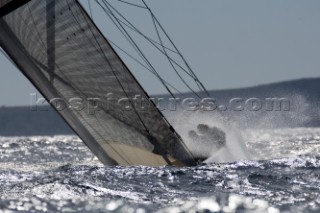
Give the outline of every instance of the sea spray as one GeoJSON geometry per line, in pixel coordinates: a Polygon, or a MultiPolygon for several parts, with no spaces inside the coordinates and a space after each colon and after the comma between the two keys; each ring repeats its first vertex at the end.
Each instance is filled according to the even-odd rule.
{"type": "Polygon", "coordinates": [[[187,146],[195,157],[202,157],[207,158],[206,163],[215,162],[221,163],[224,162],[229,162],[239,160],[245,160],[250,159],[250,156],[243,139],[235,124],[231,121],[224,118],[220,115],[211,111],[181,111],[174,116],[176,117],[172,117],[171,121],[174,127],[180,135],[187,146]],[[216,147],[213,142],[208,141],[206,142],[200,142],[193,139],[189,137],[189,131],[196,131],[199,124],[203,124],[207,125],[212,128],[216,127],[226,133],[226,143],[224,147],[218,150],[217,151],[216,147]]]}

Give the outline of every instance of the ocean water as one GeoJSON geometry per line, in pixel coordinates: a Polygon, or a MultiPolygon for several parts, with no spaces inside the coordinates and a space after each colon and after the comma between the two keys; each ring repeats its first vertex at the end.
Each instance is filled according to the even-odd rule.
{"type": "Polygon", "coordinates": [[[0,212],[130,212],[174,212],[266,212],[270,213],[287,212],[320,212],[320,128],[297,128],[295,129],[258,130],[244,130],[242,135],[253,160],[245,160],[226,163],[213,163],[186,168],[164,167],[157,168],[140,166],[124,167],[110,167],[101,165],[77,136],[31,137],[0,137],[0,212]]]}

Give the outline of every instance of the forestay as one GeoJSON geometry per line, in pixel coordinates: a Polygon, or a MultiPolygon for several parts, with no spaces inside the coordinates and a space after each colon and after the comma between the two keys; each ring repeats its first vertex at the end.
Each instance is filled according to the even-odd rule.
{"type": "Polygon", "coordinates": [[[12,1],[6,0],[0,0],[0,13],[4,15],[0,20],[0,45],[28,79],[34,84],[48,101],[58,98],[52,104],[66,121],[103,163],[110,165],[146,165],[157,166],[170,164],[189,165],[195,165],[195,161],[178,135],[151,101],[146,93],[114,50],[87,14],[78,1],[74,0],[57,1],[53,0],[12,1]],[[147,108],[137,107],[133,100],[137,97],[148,101],[147,108]],[[121,105],[118,100],[124,100],[125,106],[121,105]]]}

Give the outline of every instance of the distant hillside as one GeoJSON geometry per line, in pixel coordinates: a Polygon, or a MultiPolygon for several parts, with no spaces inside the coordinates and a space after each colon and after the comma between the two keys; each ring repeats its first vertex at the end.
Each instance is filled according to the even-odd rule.
{"type": "Polygon", "coordinates": [[[250,127],[258,126],[259,127],[294,127],[301,126],[316,127],[320,126],[320,78],[309,78],[270,84],[235,90],[213,91],[210,94],[218,99],[227,99],[234,97],[241,97],[245,99],[255,97],[262,100],[266,98],[285,98],[290,100],[290,111],[278,111],[274,110],[272,111],[260,110],[256,112],[247,112],[242,114],[236,113],[231,114],[228,116],[234,116],[236,120],[240,121],[242,126],[246,124],[250,127]]]}
{"type": "MultiPolygon", "coordinates": [[[[251,98],[258,98],[263,100],[265,98],[288,98],[290,101],[290,111],[283,112],[262,110],[256,111],[245,110],[243,111],[231,111],[227,110],[221,112],[222,116],[229,117],[243,127],[263,127],[292,126],[320,126],[320,78],[314,78],[312,79],[303,79],[278,83],[238,89],[210,91],[211,96],[214,97],[219,105],[228,105],[229,100],[233,98],[242,98],[245,100],[251,98]]],[[[59,115],[49,106],[40,106],[37,111],[33,111],[28,107],[0,107],[0,136],[21,136],[42,135],[75,134],[59,115]]],[[[184,97],[192,97],[192,94],[184,94],[184,97]]],[[[162,95],[165,99],[169,96],[162,95]]]]}
{"type": "MultiPolygon", "coordinates": [[[[261,85],[250,87],[240,88],[236,89],[214,90],[209,91],[210,95],[215,98],[220,100],[223,99],[227,99],[239,96],[244,97],[263,96],[267,97],[276,96],[281,96],[281,95],[285,96],[289,94],[306,94],[310,97],[320,97],[320,78],[304,78],[306,79],[301,79],[281,82],[261,85]]],[[[185,93],[184,96],[191,96],[192,98],[192,93],[185,93]]],[[[163,95],[164,98],[168,95],[163,95]]]]}
{"type": "MultiPolygon", "coordinates": [[[[248,128],[267,128],[290,127],[302,127],[300,126],[316,127],[320,126],[320,78],[310,78],[308,79],[302,79],[269,84],[237,89],[209,91],[210,95],[216,100],[216,106],[229,106],[228,110],[221,110],[217,109],[221,115],[239,124],[239,127],[248,128]],[[240,111],[234,110],[230,110],[230,100],[235,98],[243,99],[243,102],[253,98],[261,100],[262,108],[256,111],[246,108],[240,111]],[[277,107],[275,107],[270,111],[270,103],[266,100],[271,98],[284,99],[289,100],[289,110],[285,110],[279,111],[277,107]]],[[[191,93],[183,94],[183,97],[192,97],[191,93]]],[[[168,96],[162,96],[166,101],[168,96]]],[[[243,107],[244,103],[239,104],[243,107]]],[[[239,105],[237,102],[235,105],[239,105]]]]}

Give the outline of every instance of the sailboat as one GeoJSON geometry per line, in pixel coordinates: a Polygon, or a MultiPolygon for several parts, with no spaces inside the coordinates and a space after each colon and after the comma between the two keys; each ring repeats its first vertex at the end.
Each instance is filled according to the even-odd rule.
{"type": "MultiPolygon", "coordinates": [[[[78,0],[65,0],[61,1],[49,0],[0,0],[0,45],[8,57],[52,105],[102,163],[109,165],[136,165],[159,166],[167,165],[188,166],[194,166],[205,160],[196,157],[190,152],[180,136],[157,107],[110,43],[94,22],[89,14],[78,0]],[[134,106],[133,99],[137,95],[148,102],[147,110],[139,110],[134,106]],[[112,94],[114,99],[126,99],[128,110],[121,108],[115,102],[109,101],[108,94],[112,94]],[[92,111],[73,107],[74,103],[95,110],[99,103],[99,110],[92,111]],[[54,99],[64,100],[58,104],[50,101],[54,99]]],[[[98,2],[104,10],[111,11],[109,3],[105,1],[98,2]]],[[[198,86],[206,92],[205,88],[192,72],[189,73],[197,82],[198,86]]],[[[152,14],[154,23],[163,29],[156,17],[152,14]]],[[[152,12],[144,1],[143,7],[152,12]]],[[[168,50],[161,44],[163,54],[168,50]]],[[[163,79],[155,73],[164,84],[163,79]]],[[[121,1],[129,4],[133,3],[121,1]]]]}

